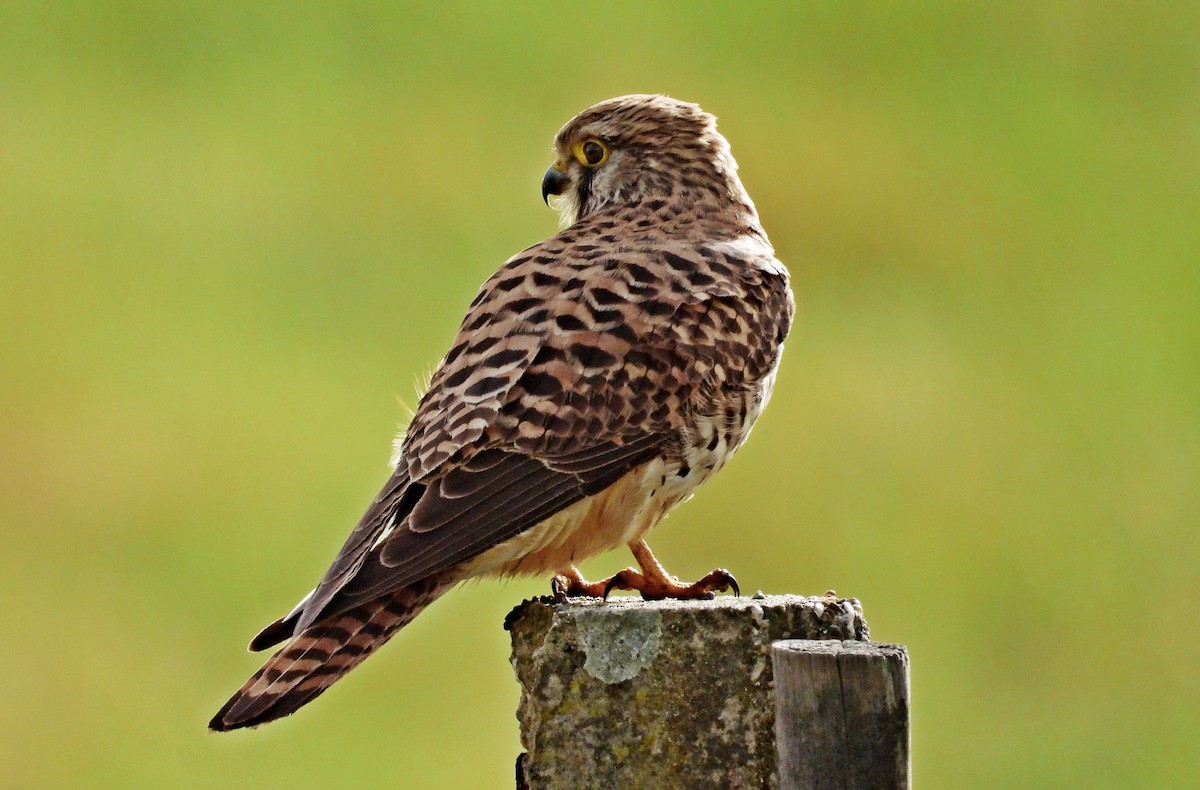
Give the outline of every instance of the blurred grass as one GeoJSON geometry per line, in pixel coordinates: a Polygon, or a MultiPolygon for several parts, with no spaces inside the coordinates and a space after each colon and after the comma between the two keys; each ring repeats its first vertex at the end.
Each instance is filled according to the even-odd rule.
{"type": "MultiPolygon", "coordinates": [[[[1200,224],[1200,14],[1191,3],[893,4],[612,4],[588,8],[491,4],[294,6],[64,2],[0,6],[0,478],[0,586],[6,647],[0,650],[0,786],[298,786],[506,787],[518,744],[502,614],[545,580],[469,586],[436,605],[351,678],[298,716],[249,735],[207,736],[204,721],[257,664],[239,646],[308,589],[384,477],[389,438],[421,379],[444,350],[474,289],[504,257],[556,229],[536,192],[554,130],[588,103],[630,91],[664,91],[716,111],[796,289],[801,312],[772,405],[746,452],[655,534],[656,550],[683,577],[727,564],[750,589],[814,593],[830,588],[863,598],[876,638],[908,643],[913,657],[916,778],[925,787],[1188,787],[1200,782],[1197,736],[1200,564],[1200,224]]],[[[628,562],[614,553],[584,567],[599,576],[628,562]]]]}

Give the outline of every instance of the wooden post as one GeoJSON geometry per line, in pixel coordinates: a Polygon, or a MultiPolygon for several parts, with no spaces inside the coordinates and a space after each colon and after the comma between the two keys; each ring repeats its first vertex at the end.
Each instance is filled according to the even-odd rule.
{"type": "Polygon", "coordinates": [[[518,711],[524,753],[517,763],[517,786],[538,790],[684,789],[759,790],[778,787],[771,645],[781,639],[865,640],[869,634],[858,600],[837,597],[761,596],[722,597],[709,601],[644,601],[630,597],[607,601],[538,599],[521,605],[507,619],[513,646],[512,662],[523,693],[518,711]]]}
{"type": "Polygon", "coordinates": [[[909,788],[911,784],[909,706],[909,660],[904,646],[864,642],[787,640],[773,644],[776,711],[776,736],[781,790],[855,790],[909,788]]]}

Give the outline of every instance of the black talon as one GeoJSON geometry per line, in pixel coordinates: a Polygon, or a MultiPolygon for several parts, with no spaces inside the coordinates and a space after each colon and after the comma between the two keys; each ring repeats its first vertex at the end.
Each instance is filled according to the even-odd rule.
{"type": "Polygon", "coordinates": [[[719,568],[714,570],[693,585],[694,588],[706,590],[705,599],[713,599],[715,591],[732,590],[734,596],[740,597],[740,588],[734,576],[727,569],[719,568]]]}
{"type": "Polygon", "coordinates": [[[602,598],[606,602],[611,591],[616,587],[618,580],[615,574],[606,584],[604,589],[602,598]]]}
{"type": "Polygon", "coordinates": [[[608,596],[612,590],[618,588],[618,586],[624,583],[624,576],[625,572],[621,571],[611,577],[606,584],[603,593],[603,600],[607,601],[608,596]]]}

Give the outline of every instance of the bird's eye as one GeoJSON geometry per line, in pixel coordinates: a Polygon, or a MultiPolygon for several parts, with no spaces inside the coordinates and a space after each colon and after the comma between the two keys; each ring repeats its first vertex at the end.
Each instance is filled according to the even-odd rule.
{"type": "Polygon", "coordinates": [[[587,140],[576,144],[574,153],[579,162],[588,167],[597,167],[603,164],[607,160],[609,152],[605,144],[595,138],[591,138],[587,140]]]}

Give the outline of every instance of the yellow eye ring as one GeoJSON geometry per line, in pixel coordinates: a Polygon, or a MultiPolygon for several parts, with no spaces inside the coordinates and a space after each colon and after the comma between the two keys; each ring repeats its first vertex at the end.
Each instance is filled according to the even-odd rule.
{"type": "Polygon", "coordinates": [[[589,138],[573,145],[573,152],[576,159],[585,167],[594,168],[604,164],[609,156],[608,147],[601,141],[595,138],[589,138]]]}

